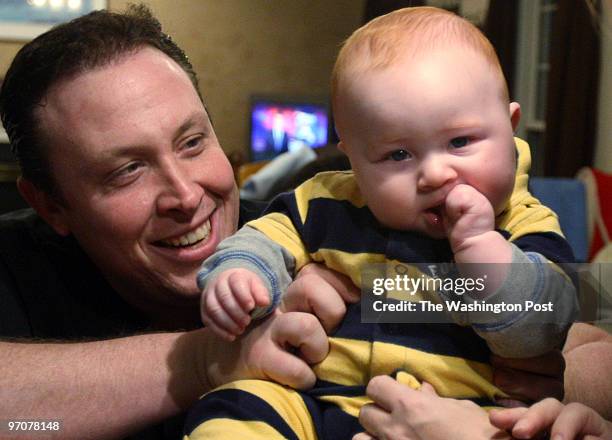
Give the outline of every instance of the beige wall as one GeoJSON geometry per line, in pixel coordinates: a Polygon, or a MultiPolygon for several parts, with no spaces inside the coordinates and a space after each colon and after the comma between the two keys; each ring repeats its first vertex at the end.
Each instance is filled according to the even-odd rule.
{"type": "MultiPolygon", "coordinates": [[[[328,96],[328,80],[339,43],[361,24],[365,0],[146,0],[166,30],[188,54],[199,76],[202,91],[213,118],[216,131],[226,152],[246,149],[248,134],[248,103],[250,94],[309,95],[328,96]]],[[[20,44],[0,42],[0,77],[4,73],[19,48],[20,44]]],[[[129,0],[110,0],[112,10],[123,10],[129,0]]]]}
{"type": "MultiPolygon", "coordinates": [[[[248,98],[253,93],[265,93],[287,95],[311,95],[328,96],[328,78],[339,43],[361,23],[365,0],[145,0],[159,17],[164,27],[189,55],[200,78],[202,90],[214,120],[216,130],[222,144],[227,152],[246,149],[248,134],[248,98]]],[[[604,23],[598,140],[595,165],[612,173],[612,112],[610,108],[612,88],[610,39],[612,35],[611,0],[604,0],[606,9],[604,23]]],[[[20,47],[18,43],[0,42],[0,77],[20,47]]],[[[129,0],[109,0],[113,10],[122,10],[129,0]]],[[[465,2],[486,5],[486,0],[470,0],[465,2]]]]}

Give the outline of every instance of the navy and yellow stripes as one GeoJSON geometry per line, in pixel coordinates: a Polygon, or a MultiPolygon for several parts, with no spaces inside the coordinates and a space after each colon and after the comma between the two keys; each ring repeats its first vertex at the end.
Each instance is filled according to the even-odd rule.
{"type": "MultiPolygon", "coordinates": [[[[360,304],[349,305],[345,319],[330,339],[330,352],[326,359],[314,367],[318,379],[314,388],[307,392],[297,392],[272,383],[257,381],[238,381],[207,394],[192,411],[186,431],[189,439],[228,438],[270,439],[279,438],[349,438],[360,429],[357,419],[359,408],[366,403],[365,388],[373,376],[390,373],[409,386],[418,388],[423,381],[431,383],[440,395],[473,401],[482,406],[491,406],[496,397],[505,395],[492,384],[492,370],[489,364],[490,351],[485,342],[470,328],[452,324],[403,324],[361,323],[360,304]]],[[[365,204],[352,172],[321,173],[292,192],[281,195],[268,208],[268,216],[248,223],[288,250],[296,258],[296,271],[313,260],[348,275],[357,285],[361,285],[361,268],[367,263],[427,263],[450,262],[453,256],[447,240],[435,240],[415,232],[389,230],[379,224],[365,204]]],[[[562,263],[573,260],[571,250],[563,238],[555,215],[527,192],[527,174],[530,159],[527,144],[517,139],[518,160],[515,187],[506,209],[496,221],[498,232],[525,252],[536,251],[551,261],[562,263]]]]}

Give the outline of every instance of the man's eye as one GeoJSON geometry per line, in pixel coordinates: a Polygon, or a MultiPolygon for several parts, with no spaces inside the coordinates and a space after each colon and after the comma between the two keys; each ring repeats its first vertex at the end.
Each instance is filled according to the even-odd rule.
{"type": "Polygon", "coordinates": [[[453,138],[450,142],[451,145],[455,148],[460,148],[464,147],[469,143],[469,139],[468,138],[464,136],[465,137],[459,137],[453,138]]]}
{"type": "Polygon", "coordinates": [[[407,159],[411,157],[410,153],[405,150],[401,149],[395,151],[391,153],[389,157],[394,161],[402,161],[407,159]]]}
{"type": "Polygon", "coordinates": [[[142,165],[140,162],[132,162],[121,169],[118,174],[121,175],[129,175],[134,173],[140,169],[142,165]]]}
{"type": "Polygon", "coordinates": [[[141,174],[143,170],[144,172],[145,163],[138,161],[134,161],[129,163],[112,173],[107,180],[106,183],[112,187],[117,187],[124,186],[136,180],[141,174]]]}
{"type": "Polygon", "coordinates": [[[202,143],[202,138],[201,136],[197,136],[187,140],[184,145],[185,145],[185,148],[190,149],[196,148],[200,146],[202,143]]]}

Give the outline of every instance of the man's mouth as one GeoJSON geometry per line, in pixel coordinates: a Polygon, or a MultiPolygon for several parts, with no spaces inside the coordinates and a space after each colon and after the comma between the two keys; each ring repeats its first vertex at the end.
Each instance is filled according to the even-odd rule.
{"type": "Polygon", "coordinates": [[[194,230],[182,235],[178,237],[162,240],[156,242],[154,243],[164,247],[180,248],[192,246],[208,238],[211,229],[210,220],[209,218],[204,224],[194,230]]]}

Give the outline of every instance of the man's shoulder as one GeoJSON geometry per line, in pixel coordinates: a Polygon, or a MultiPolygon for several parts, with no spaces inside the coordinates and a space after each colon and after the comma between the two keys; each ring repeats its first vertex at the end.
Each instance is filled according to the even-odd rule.
{"type": "Polygon", "coordinates": [[[33,209],[29,208],[19,210],[6,213],[0,215],[0,231],[13,228],[20,228],[27,227],[37,222],[38,216],[33,209]]]}
{"type": "Polygon", "coordinates": [[[29,245],[33,244],[35,237],[46,236],[50,236],[54,233],[51,228],[36,214],[34,210],[28,208],[7,213],[0,215],[0,240],[2,250],[8,250],[13,251],[11,243],[15,243],[19,245],[17,250],[25,250],[29,245]]]}
{"type": "Polygon", "coordinates": [[[44,247],[52,246],[55,248],[74,244],[70,240],[57,234],[42,218],[38,216],[34,210],[29,208],[7,213],[0,215],[0,252],[6,256],[8,254],[11,258],[16,254],[25,254],[39,251],[44,247]]]}
{"type": "Polygon", "coordinates": [[[58,234],[30,209],[0,215],[0,302],[11,300],[15,304],[5,310],[0,307],[0,334],[4,336],[21,336],[66,339],[115,336],[145,329],[148,325],[147,319],[123,300],[115,291],[72,236],[65,237],[58,234]],[[20,322],[10,327],[3,325],[13,315],[20,316],[20,322]]]}

